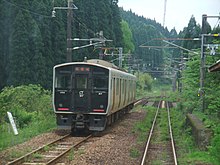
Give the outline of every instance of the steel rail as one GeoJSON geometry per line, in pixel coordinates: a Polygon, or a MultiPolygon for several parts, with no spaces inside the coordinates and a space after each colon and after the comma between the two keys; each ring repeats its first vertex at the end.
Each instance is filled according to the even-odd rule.
{"type": "Polygon", "coordinates": [[[49,165],[53,164],[59,159],[67,153],[71,151],[71,150],[79,145],[87,140],[91,137],[92,137],[92,134],[91,134],[85,138],[72,146],[63,152],[53,159],[46,163],[45,164],[45,165],[49,165]]]}
{"type": "Polygon", "coordinates": [[[162,102],[162,101],[161,99],[158,105],[157,109],[153,122],[150,132],[148,138],[145,149],[144,153],[142,158],[141,165],[144,165],[146,157],[149,147],[150,142],[153,132],[157,117],[159,112],[160,106],[162,102]]]}
{"type": "Polygon", "coordinates": [[[177,163],[177,159],[175,147],[173,136],[172,129],[171,121],[170,116],[170,112],[168,102],[166,102],[167,112],[168,110],[168,116],[169,128],[169,132],[171,140],[172,149],[174,161],[175,165],[179,164],[177,163]]]}
{"type": "Polygon", "coordinates": [[[31,155],[44,149],[44,147],[48,146],[57,142],[66,138],[70,136],[70,134],[66,134],[68,135],[62,136],[62,137],[51,142],[42,146],[43,147],[40,147],[28,153],[23,156],[16,159],[6,164],[8,165],[12,165],[21,164],[21,161],[22,163],[25,159],[26,158],[31,155]]]}

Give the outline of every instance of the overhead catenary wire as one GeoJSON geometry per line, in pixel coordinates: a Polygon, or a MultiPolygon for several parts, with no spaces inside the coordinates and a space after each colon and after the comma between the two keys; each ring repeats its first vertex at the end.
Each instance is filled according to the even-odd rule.
{"type": "MultiPolygon", "coordinates": [[[[88,26],[80,20],[80,19],[75,13],[73,14],[74,20],[74,21],[78,22],[80,27],[81,26],[87,31],[92,33],[90,34],[93,34],[95,36],[97,32],[94,32],[92,29],[88,28],[88,26]]],[[[81,31],[81,27],[79,30],[81,31]]]]}
{"type": "MultiPolygon", "coordinates": [[[[3,0],[4,2],[10,4],[8,5],[14,6],[24,11],[30,12],[31,13],[35,15],[41,16],[47,18],[51,18],[51,15],[45,15],[35,11],[33,11],[25,7],[26,6],[19,5],[13,2],[13,3],[6,0],[3,0]]],[[[96,36],[97,32],[94,32],[92,29],[88,28],[88,26],[80,20],[76,14],[75,13],[73,14],[74,20],[75,21],[79,23],[79,26],[82,26],[86,31],[91,33],[92,35],[96,36]]],[[[52,0],[52,7],[54,7],[54,0],[52,0]]],[[[81,31],[81,28],[78,29],[82,32],[84,31],[81,31]]]]}
{"type": "Polygon", "coordinates": [[[45,15],[31,10],[26,8],[23,6],[19,5],[15,3],[10,2],[6,0],[2,0],[5,2],[9,4],[10,5],[15,6],[24,11],[30,12],[31,13],[35,15],[41,16],[47,18],[51,18],[51,16],[49,15],[45,15]]]}
{"type": "Polygon", "coordinates": [[[219,27],[220,23],[220,19],[219,17],[216,23],[216,24],[213,29],[217,28],[218,25],[219,27]]]}

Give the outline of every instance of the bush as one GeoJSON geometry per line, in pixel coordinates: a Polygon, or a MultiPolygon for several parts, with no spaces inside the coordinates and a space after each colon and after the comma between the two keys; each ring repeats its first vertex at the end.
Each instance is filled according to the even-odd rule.
{"type": "Polygon", "coordinates": [[[220,153],[219,155],[220,151],[220,134],[218,135],[216,135],[213,139],[212,143],[212,147],[210,147],[211,155],[215,157],[219,163],[220,161],[220,153]]]}
{"type": "Polygon", "coordinates": [[[45,115],[52,111],[51,98],[51,94],[50,92],[45,90],[41,87],[38,85],[26,85],[28,86],[8,87],[4,88],[2,92],[0,94],[0,123],[5,121],[6,118],[7,120],[7,111],[11,112],[16,119],[19,124],[19,127],[23,127],[28,124],[35,119],[36,119],[39,114],[39,113],[43,113],[45,115]]]}
{"type": "Polygon", "coordinates": [[[210,150],[211,155],[218,161],[216,162],[220,162],[220,153],[219,155],[220,151],[220,126],[218,126],[215,130],[215,135],[213,139],[212,140],[211,147],[209,148],[210,150]]]}
{"type": "Polygon", "coordinates": [[[137,87],[141,88],[143,90],[151,91],[152,89],[152,84],[153,80],[151,76],[149,74],[145,73],[141,73],[139,74],[139,78],[138,82],[137,87]]]}
{"type": "Polygon", "coordinates": [[[18,144],[23,142],[39,134],[55,128],[56,124],[55,116],[52,110],[51,92],[45,90],[38,85],[29,85],[25,86],[13,87],[8,87],[4,88],[0,94],[0,151],[12,145],[18,144]],[[19,134],[15,136],[12,132],[10,128],[11,128],[7,115],[7,111],[11,112],[15,120],[18,130],[19,134]]]}

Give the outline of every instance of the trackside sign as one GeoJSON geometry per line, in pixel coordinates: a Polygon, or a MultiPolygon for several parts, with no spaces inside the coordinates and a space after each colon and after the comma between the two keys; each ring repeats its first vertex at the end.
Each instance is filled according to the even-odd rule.
{"type": "Polygon", "coordinates": [[[14,134],[17,135],[18,135],[18,133],[15,122],[14,121],[13,117],[11,113],[12,112],[7,112],[8,117],[11,125],[13,129],[14,134]]]}

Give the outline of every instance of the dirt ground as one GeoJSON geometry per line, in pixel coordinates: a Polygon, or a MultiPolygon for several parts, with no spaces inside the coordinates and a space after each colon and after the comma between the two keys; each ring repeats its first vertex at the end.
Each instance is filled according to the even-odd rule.
{"type": "MultiPolygon", "coordinates": [[[[111,126],[104,131],[101,136],[98,136],[89,141],[84,145],[79,148],[78,150],[74,151],[65,157],[66,158],[59,163],[63,165],[65,164],[76,165],[82,164],[83,165],[128,165],[133,165],[140,164],[142,153],[144,148],[143,144],[139,144],[137,141],[137,135],[131,132],[135,123],[143,119],[147,112],[140,109],[139,111],[131,112],[122,119],[118,121],[112,126],[111,126]],[[130,156],[132,151],[139,151],[138,155],[134,157],[130,156]]],[[[0,165],[5,165],[10,159],[11,155],[16,156],[15,152],[16,154],[21,156],[26,152],[37,148],[51,141],[60,137],[60,135],[65,134],[65,132],[61,133],[55,130],[54,132],[42,134],[22,144],[13,147],[1,152],[0,155],[0,165]]]]}

